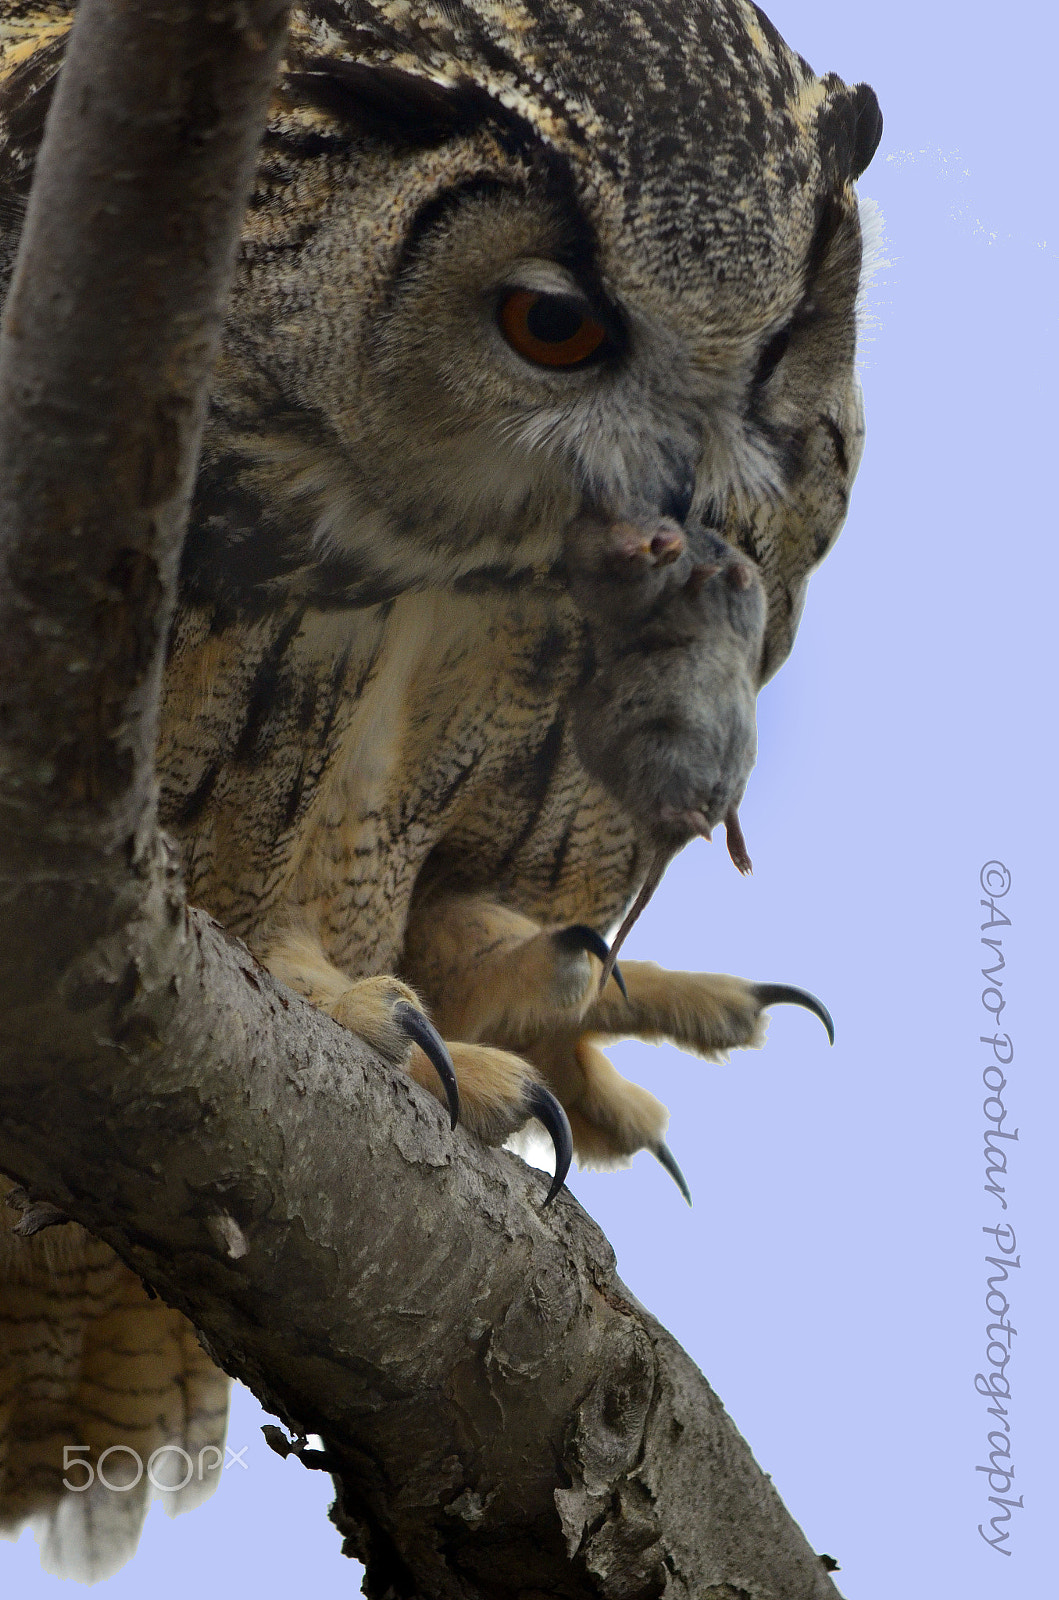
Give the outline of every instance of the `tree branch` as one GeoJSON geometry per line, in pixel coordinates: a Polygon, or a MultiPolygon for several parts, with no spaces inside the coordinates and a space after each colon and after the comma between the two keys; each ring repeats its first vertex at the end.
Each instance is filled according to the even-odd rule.
{"type": "Polygon", "coordinates": [[[46,135],[0,346],[0,736],[0,1008],[0,1168],[97,1234],[202,1329],[212,1353],[297,1432],[320,1432],[340,1490],[336,1519],[367,1568],[372,1595],[455,1597],[746,1595],[822,1600],[837,1593],[698,1371],[616,1279],[610,1246],[567,1194],[543,1215],[541,1176],[448,1130],[437,1103],[275,982],[211,919],[185,907],[176,863],[154,819],[153,742],[176,564],[228,279],[285,16],[279,0],[200,0],[158,9],[84,0],[46,135]]]}

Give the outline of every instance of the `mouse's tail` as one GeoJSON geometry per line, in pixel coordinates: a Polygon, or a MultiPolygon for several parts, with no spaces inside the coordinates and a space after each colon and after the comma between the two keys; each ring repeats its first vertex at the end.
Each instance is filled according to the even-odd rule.
{"type": "Polygon", "coordinates": [[[600,986],[600,993],[605,988],[611,977],[621,948],[627,936],[652,897],[660,882],[670,858],[670,852],[663,849],[657,852],[647,877],[611,942],[609,954],[604,963],[600,986]]]}

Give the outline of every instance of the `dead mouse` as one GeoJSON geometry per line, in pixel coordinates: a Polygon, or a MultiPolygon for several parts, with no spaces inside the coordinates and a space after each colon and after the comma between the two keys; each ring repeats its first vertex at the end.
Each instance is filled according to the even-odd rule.
{"type": "Polygon", "coordinates": [[[737,812],[756,757],[756,698],[766,612],[764,589],[755,567],[744,555],[709,531],[697,529],[688,537],[678,523],[664,518],[646,526],[585,515],[570,526],[564,552],[570,590],[586,621],[594,659],[591,674],[575,692],[571,707],[575,744],[584,767],[622,806],[633,820],[651,861],[646,881],[612,943],[612,959],[676,853],[697,834],[709,838],[715,824],[724,821],[730,857],[743,874],[752,868],[737,812]]]}

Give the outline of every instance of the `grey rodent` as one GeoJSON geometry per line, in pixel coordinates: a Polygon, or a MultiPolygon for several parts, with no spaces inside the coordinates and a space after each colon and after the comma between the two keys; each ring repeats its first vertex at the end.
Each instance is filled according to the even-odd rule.
{"type": "Polygon", "coordinates": [[[574,693],[571,710],[576,747],[586,770],[623,805],[652,854],[648,877],[613,942],[605,983],[623,939],[652,895],[669,861],[690,839],[724,821],[730,857],[743,874],[752,870],[737,813],[757,752],[755,707],[766,612],[764,588],[752,562],[706,529],[685,530],[668,518],[643,526],[584,515],[570,527],[564,553],[570,591],[587,624],[595,664],[590,676],[574,693]]]}

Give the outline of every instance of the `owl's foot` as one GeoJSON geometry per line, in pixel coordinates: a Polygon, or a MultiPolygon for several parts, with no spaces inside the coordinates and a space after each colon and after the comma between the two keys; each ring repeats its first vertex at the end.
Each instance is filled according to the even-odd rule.
{"type": "Polygon", "coordinates": [[[376,976],[353,982],[329,961],[317,942],[307,935],[290,935],[267,952],[267,968],[363,1040],[387,1061],[406,1070],[418,1084],[447,1105],[453,1128],[457,1121],[488,1144],[501,1145],[531,1117],[539,1119],[550,1135],[555,1149],[555,1176],[547,1203],[564,1183],[572,1155],[571,1135],[564,1110],[540,1080],[537,1071],[517,1055],[481,1044],[456,1043],[447,1045],[425,1013],[416,991],[393,976],[376,976]]]}
{"type": "Polygon", "coordinates": [[[451,1127],[455,1128],[460,1115],[460,1099],[457,1078],[449,1050],[434,1026],[422,1010],[417,997],[407,985],[389,976],[366,978],[346,987],[335,997],[315,1001],[336,1021],[360,1037],[377,1053],[393,1065],[408,1067],[410,1052],[425,1058],[440,1084],[450,1115],[451,1127]]]}
{"type": "MultiPolygon", "coordinates": [[[[484,1045],[455,1042],[449,1045],[461,1091],[461,1120],[464,1127],[488,1145],[500,1145],[521,1129],[530,1117],[540,1121],[551,1138],[555,1152],[554,1177],[544,1205],[549,1204],[561,1188],[568,1173],[573,1153],[572,1134],[565,1111],[531,1065],[514,1053],[484,1045]]],[[[407,1069],[420,1085],[437,1096],[436,1080],[427,1063],[414,1052],[407,1069]]]]}
{"type": "Polygon", "coordinates": [[[755,983],[728,975],[672,972],[647,962],[625,962],[627,1003],[609,991],[599,996],[581,1018],[584,1030],[614,1038],[632,1036],[647,1039],[665,1039],[708,1059],[721,1059],[733,1048],[759,1047],[763,1041],[767,1008],[783,1002],[809,1009],[822,1023],[833,1045],[834,1025],[827,1008],[807,990],[787,985],[755,983]]]}
{"type": "Polygon", "coordinates": [[[565,1182],[573,1152],[571,1130],[564,1110],[528,1064],[517,1055],[487,1046],[455,1042],[447,1046],[419,1006],[418,999],[406,985],[388,977],[363,980],[326,1008],[335,1019],[358,1034],[383,1055],[404,1067],[420,1086],[447,1103],[453,1129],[458,1117],[465,1129],[489,1145],[500,1145],[533,1116],[542,1123],[552,1140],[555,1152],[554,1179],[544,1204],[550,1203],[565,1182]],[[393,1043],[399,1042],[399,1053],[393,1053],[393,1043]]]}
{"type": "Polygon", "coordinates": [[[692,1203],[691,1189],[664,1137],[669,1118],[666,1108],[646,1090],[620,1075],[592,1038],[568,1035],[551,1039],[535,1056],[551,1080],[562,1083],[579,1165],[606,1169],[625,1165],[641,1150],[648,1150],[672,1178],[689,1207],[692,1203]]]}
{"type": "Polygon", "coordinates": [[[663,1139],[669,1119],[665,1106],[646,1089],[622,1077],[599,1047],[599,1040],[573,1031],[557,1030],[534,1046],[529,1054],[566,1108],[579,1165],[603,1168],[624,1165],[642,1148],[652,1151],[674,1178],[689,1199],[687,1185],[663,1139]]]}
{"type": "Polygon", "coordinates": [[[654,1147],[652,1152],[661,1165],[674,1181],[688,1205],[692,1206],[692,1197],[690,1188],[680,1168],[667,1144],[663,1141],[654,1147]]]}
{"type": "MultiPolygon", "coordinates": [[[[484,1040],[516,1050],[561,1018],[575,1022],[591,1003],[609,953],[607,943],[595,929],[579,924],[548,932],[528,918],[480,897],[453,895],[423,903],[417,909],[408,928],[402,969],[426,1000],[440,1030],[447,1039],[484,1040]]],[[[624,981],[620,971],[615,974],[614,996],[624,995],[624,981]]]]}
{"type": "Polygon", "coordinates": [[[796,986],[780,984],[758,984],[753,986],[757,1003],[766,1009],[775,1004],[791,1004],[808,1010],[820,1020],[826,1031],[830,1046],[834,1045],[835,1033],[833,1020],[827,1007],[811,992],[796,986]]]}
{"type": "Polygon", "coordinates": [[[394,1006],[394,1017],[400,1027],[427,1057],[436,1072],[444,1090],[450,1114],[450,1129],[455,1130],[460,1117],[460,1104],[458,1084],[451,1056],[443,1040],[425,1014],[414,1005],[402,999],[394,1006]]]}
{"type": "Polygon", "coordinates": [[[598,1046],[607,1038],[635,1037],[672,1043],[712,1060],[723,1059],[731,1049],[761,1046],[770,1005],[788,1003],[805,1007],[820,1019],[833,1043],[833,1023],[824,1005],[807,991],[784,985],[756,984],[728,975],[670,972],[647,962],[626,962],[623,980],[598,991],[594,977],[609,961],[605,942],[593,929],[578,925],[548,933],[529,919],[479,897],[453,895],[420,904],[409,926],[404,970],[425,997],[445,1037],[489,1042],[451,1046],[465,1104],[470,1082],[479,1108],[476,1119],[464,1118],[485,1139],[498,1143],[526,1115],[517,1085],[528,1057],[568,1114],[577,1160],[596,1167],[622,1164],[640,1149],[651,1150],[688,1199],[688,1186],[663,1138],[669,1114],[652,1094],[620,1076],[598,1046]],[[496,1058],[514,1065],[498,1072],[496,1058]]]}
{"type": "Polygon", "coordinates": [[[628,961],[625,974],[628,998],[598,998],[583,1016],[576,1030],[560,1022],[531,1045],[527,1052],[567,1109],[579,1163],[603,1168],[624,1164],[642,1148],[651,1152],[670,1175],[690,1205],[690,1189],[664,1138],[669,1113],[651,1093],[621,1076],[600,1048],[603,1039],[628,1036],[667,1041],[716,1061],[731,1049],[762,1044],[766,1009],[776,1003],[790,1003],[805,1007],[820,1019],[833,1043],[833,1025],[827,1009],[809,992],[791,986],[756,984],[725,975],[669,972],[650,963],[628,961]]]}

